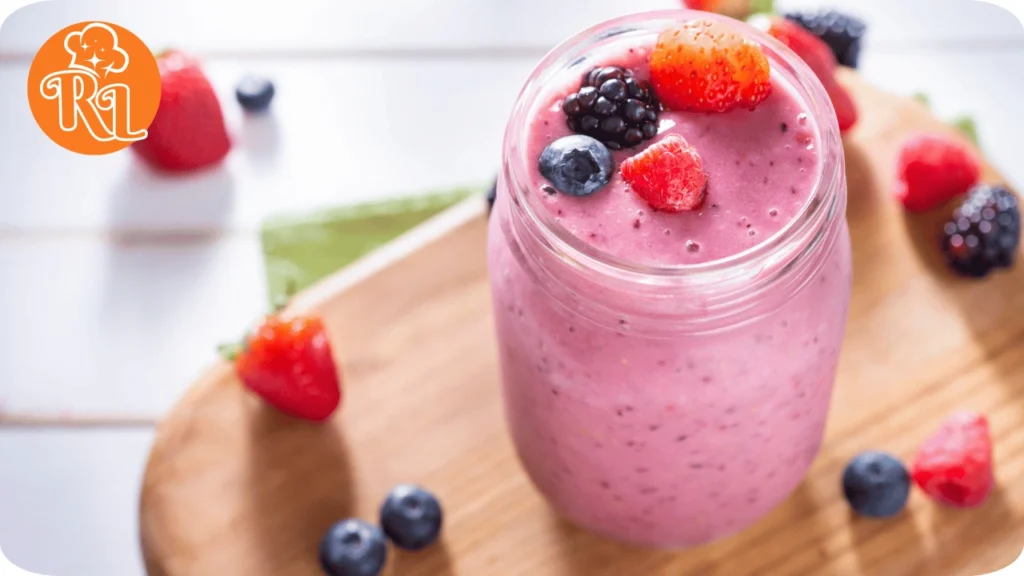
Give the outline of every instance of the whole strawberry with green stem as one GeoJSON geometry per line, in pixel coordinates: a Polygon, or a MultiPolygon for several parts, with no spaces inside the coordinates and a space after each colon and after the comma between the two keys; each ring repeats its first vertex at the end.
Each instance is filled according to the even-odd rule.
{"type": "Polygon", "coordinates": [[[131,145],[131,149],[150,164],[167,171],[185,171],[197,169],[217,163],[228,154],[231,144],[219,100],[197,59],[178,51],[171,50],[158,54],[157,61],[161,75],[161,98],[156,116],[148,128],[148,137],[131,145]]]}
{"type": "Polygon", "coordinates": [[[341,402],[341,381],[333,356],[328,334],[321,318],[315,314],[288,313],[279,309],[265,317],[260,324],[239,343],[220,347],[222,355],[233,363],[236,373],[246,388],[283,413],[311,421],[324,421],[332,415],[341,402]]]}

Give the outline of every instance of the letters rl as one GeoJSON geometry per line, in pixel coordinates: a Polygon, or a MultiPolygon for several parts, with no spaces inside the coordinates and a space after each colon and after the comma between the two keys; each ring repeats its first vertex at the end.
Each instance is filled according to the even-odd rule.
{"type": "Polygon", "coordinates": [[[60,129],[65,132],[72,132],[78,129],[80,121],[95,140],[104,142],[111,141],[135,141],[143,139],[147,136],[147,130],[133,130],[130,124],[130,106],[131,96],[129,87],[121,82],[100,87],[97,77],[93,73],[82,70],[68,69],[52,73],[43,78],[40,87],[41,94],[45,99],[57,101],[60,129]]]}

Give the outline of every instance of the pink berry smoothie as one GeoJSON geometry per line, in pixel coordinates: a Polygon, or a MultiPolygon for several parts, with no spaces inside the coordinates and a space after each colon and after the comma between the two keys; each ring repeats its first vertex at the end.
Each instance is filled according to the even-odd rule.
{"type": "MultiPolygon", "coordinates": [[[[812,261],[788,282],[764,289],[744,314],[708,329],[668,329],[656,320],[634,318],[624,300],[643,304],[647,293],[639,288],[634,298],[621,298],[599,282],[555,282],[564,264],[522,240],[522,204],[506,174],[501,180],[490,229],[488,253],[507,418],[520,461],[538,489],[558,513],[571,522],[614,539],[654,547],[684,547],[706,543],[749,526],[787,498],[804,477],[821,444],[844,329],[851,284],[850,244],[842,211],[820,227],[831,241],[797,247],[812,261]]],[[[791,80],[772,69],[773,94],[756,108],[714,114],[662,111],[657,136],[635,148],[612,152],[617,165],[669,133],[683,136],[699,153],[708,176],[707,201],[696,211],[673,213],[653,211],[616,172],[606,186],[588,197],[554,193],[535,162],[547,144],[571,133],[560,105],[566,95],[580,88],[581,73],[594,66],[618,66],[632,70],[638,79],[649,79],[647,60],[657,32],[607,42],[591,52],[585,68],[569,68],[535,93],[516,138],[527,163],[519,193],[551,218],[547,221],[607,258],[651,269],[684,268],[735,258],[777,236],[804,213],[822,184],[823,162],[843,162],[821,142],[825,130],[791,80]]],[[[714,285],[698,293],[682,286],[657,309],[668,314],[676,307],[698,310],[713,299],[714,285]]]]}

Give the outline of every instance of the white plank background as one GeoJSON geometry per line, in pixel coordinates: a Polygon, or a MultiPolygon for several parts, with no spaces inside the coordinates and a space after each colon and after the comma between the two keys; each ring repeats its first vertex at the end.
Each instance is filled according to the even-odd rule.
{"type": "MultiPolygon", "coordinates": [[[[152,434],[146,423],[162,414],[212,356],[215,343],[232,336],[261,311],[266,296],[255,228],[266,214],[412,193],[490,180],[500,160],[500,141],[508,109],[535,62],[562,38],[603,19],[633,11],[675,7],[675,0],[380,0],[373,1],[293,0],[273,12],[239,0],[178,0],[170,4],[126,0],[57,0],[24,8],[4,23],[0,33],[0,350],[0,411],[20,419],[54,419],[54,428],[0,427],[0,546],[8,557],[30,570],[58,576],[141,575],[135,532],[138,481],[152,434]],[[73,155],[48,141],[33,123],[23,95],[29,60],[42,41],[64,25],[87,19],[106,19],[130,28],[153,47],[176,46],[204,55],[238,144],[224,166],[191,177],[156,177],[126,152],[98,158],[73,155]],[[279,88],[271,118],[243,119],[231,95],[235,81],[248,70],[272,76],[279,88]],[[65,424],[113,417],[135,423],[136,428],[82,429],[65,424]]],[[[928,92],[940,115],[974,114],[988,155],[1019,185],[1024,183],[1020,93],[1024,87],[1024,29],[1009,12],[971,0],[836,0],[826,3],[863,16],[872,26],[861,64],[865,77],[896,93],[928,92]]],[[[777,0],[785,9],[820,6],[817,0],[777,0]]]]}

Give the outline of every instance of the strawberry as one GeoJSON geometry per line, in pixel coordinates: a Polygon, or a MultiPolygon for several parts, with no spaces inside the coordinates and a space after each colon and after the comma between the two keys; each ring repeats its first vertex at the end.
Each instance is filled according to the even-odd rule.
{"type": "Polygon", "coordinates": [[[767,58],[759,45],[748,40],[724,22],[700,19],[682,23],[664,30],[660,35],[650,58],[651,83],[663,104],[672,109],[699,112],[723,112],[742,107],[753,109],[771,94],[770,68],[767,58]]]}
{"type": "Polygon", "coordinates": [[[313,421],[324,421],[335,411],[341,400],[340,379],[332,354],[329,339],[321,319],[312,315],[298,315],[284,316],[276,313],[267,316],[259,327],[245,339],[238,351],[225,350],[227,357],[232,360],[237,374],[247,388],[283,413],[313,421]]]}
{"type": "Polygon", "coordinates": [[[937,134],[916,134],[905,140],[898,157],[898,180],[895,195],[908,211],[923,212],[937,207],[966,192],[980,179],[980,163],[965,145],[946,136],[937,134]]]}
{"type": "Polygon", "coordinates": [[[987,419],[981,415],[970,413],[958,413],[949,418],[920,446],[913,463],[911,475],[915,483],[930,497],[941,503],[957,507],[974,507],[984,502],[993,489],[995,483],[992,466],[992,447],[987,419]]]}
{"type": "Polygon", "coordinates": [[[840,132],[846,132],[856,124],[858,117],[858,111],[850,95],[835,79],[837,64],[833,51],[825,42],[798,24],[785,18],[770,16],[760,16],[752,19],[752,24],[764,30],[795,52],[811,69],[825,88],[835,109],[840,132]]]}
{"type": "Polygon", "coordinates": [[[131,146],[141,157],[157,167],[173,171],[186,171],[214,164],[226,156],[231,146],[219,101],[210,83],[201,69],[197,60],[177,51],[169,51],[158,56],[158,64],[161,74],[162,88],[160,104],[156,115],[148,130],[147,138],[137,142],[131,146]]]}
{"type": "Polygon", "coordinates": [[[707,176],[702,167],[702,161],[696,150],[681,136],[672,134],[667,136],[638,154],[628,158],[622,163],[620,171],[624,179],[638,195],[642,198],[654,209],[666,212],[677,212],[693,210],[701,206],[706,196],[707,176]]]}

